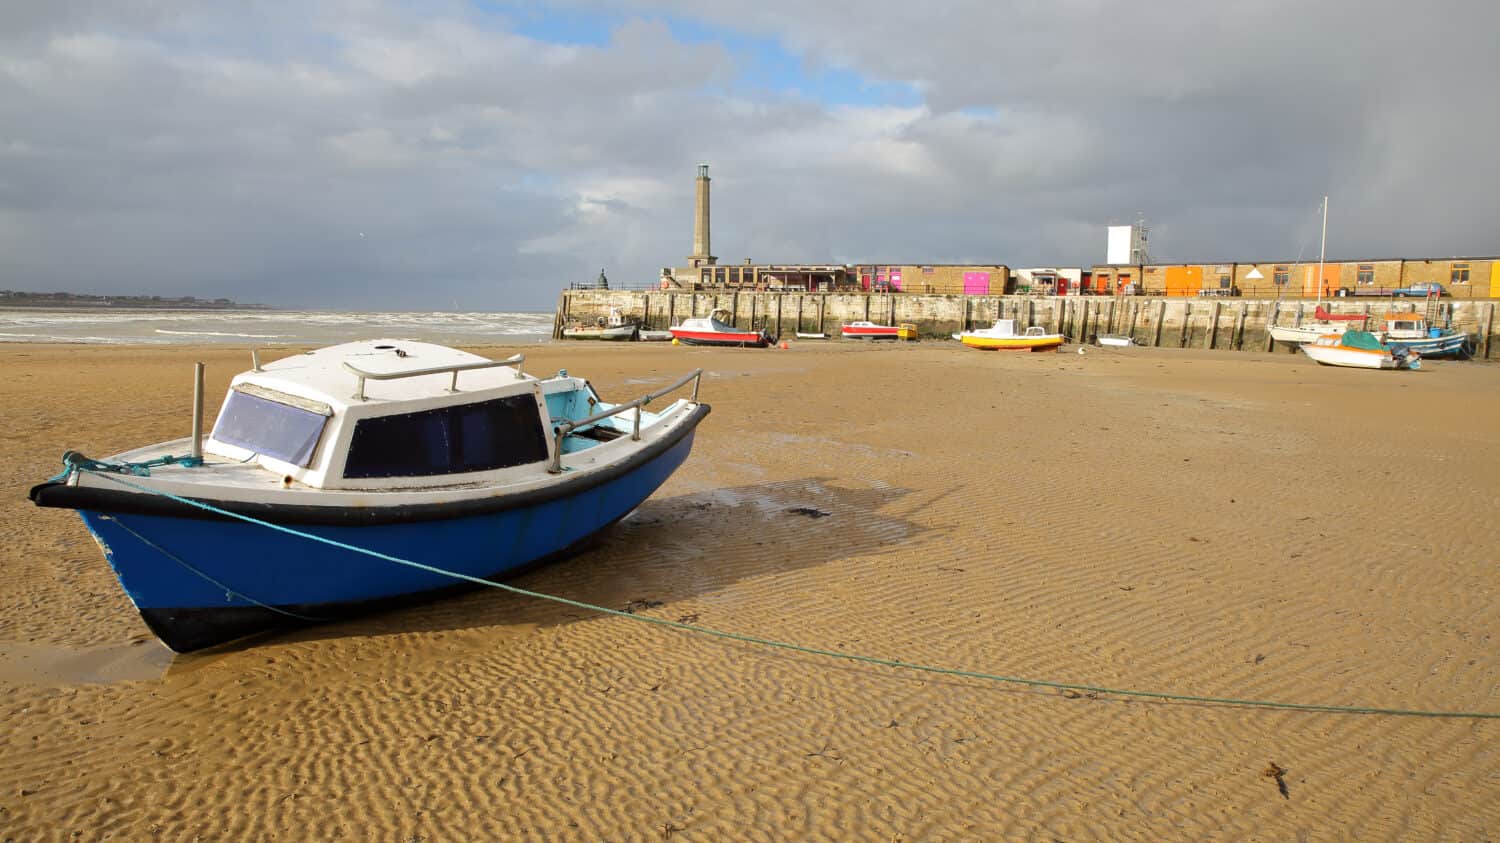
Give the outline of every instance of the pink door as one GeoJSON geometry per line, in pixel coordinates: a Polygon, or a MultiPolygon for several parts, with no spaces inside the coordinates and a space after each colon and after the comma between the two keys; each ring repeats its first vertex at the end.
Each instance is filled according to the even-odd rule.
{"type": "Polygon", "coordinates": [[[965,295],[989,295],[990,281],[990,272],[965,272],[963,276],[965,295]]]}

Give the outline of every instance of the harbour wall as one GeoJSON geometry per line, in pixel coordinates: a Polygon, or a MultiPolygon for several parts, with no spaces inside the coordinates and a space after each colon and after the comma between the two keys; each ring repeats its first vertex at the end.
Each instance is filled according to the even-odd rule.
{"type": "MultiPolygon", "coordinates": [[[[923,338],[943,338],[964,330],[988,326],[1001,317],[1015,319],[1018,330],[1037,325],[1080,342],[1099,334],[1124,334],[1147,346],[1263,351],[1272,349],[1269,325],[1293,326],[1314,320],[1315,300],[1218,298],[1196,299],[1126,296],[987,296],[748,291],[742,290],[650,291],[566,290],[561,293],[554,322],[554,339],[569,324],[592,325],[609,318],[612,310],[647,329],[663,330],[688,318],[709,316],[715,310],[728,311],[732,324],[742,329],[763,329],[782,339],[794,339],[796,333],[823,333],[835,338],[844,322],[865,320],[883,324],[913,323],[923,338]]],[[[1446,299],[1433,302],[1419,299],[1331,299],[1320,304],[1333,313],[1370,315],[1372,327],[1386,312],[1414,310],[1430,317],[1429,324],[1464,331],[1476,337],[1477,357],[1488,360],[1495,330],[1496,302],[1446,299]]]]}

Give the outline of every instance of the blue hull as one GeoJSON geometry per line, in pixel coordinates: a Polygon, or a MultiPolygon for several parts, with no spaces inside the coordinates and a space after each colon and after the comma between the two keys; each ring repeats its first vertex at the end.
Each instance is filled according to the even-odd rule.
{"type": "MultiPolygon", "coordinates": [[[[188,652],[273,628],[345,617],[433,598],[456,588],[454,579],[229,518],[203,518],[190,511],[182,516],[84,510],[80,514],[99,541],[123,587],[157,637],[177,652],[188,652]]],[[[688,458],[693,438],[691,431],[668,448],[626,472],[574,494],[492,512],[451,518],[356,526],[294,525],[296,530],[470,576],[495,579],[578,550],[649,497],[688,458]]]]}
{"type": "Polygon", "coordinates": [[[1439,337],[1431,337],[1415,339],[1387,339],[1386,345],[1403,345],[1425,357],[1430,358],[1448,356],[1470,356],[1471,350],[1467,334],[1452,334],[1439,337]]]}

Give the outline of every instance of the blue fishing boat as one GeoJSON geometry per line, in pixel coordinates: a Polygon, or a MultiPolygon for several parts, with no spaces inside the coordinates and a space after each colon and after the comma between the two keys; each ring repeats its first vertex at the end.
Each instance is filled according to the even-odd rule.
{"type": "Polygon", "coordinates": [[[1469,334],[1429,326],[1424,316],[1414,312],[1392,312],[1385,315],[1383,336],[1386,343],[1392,345],[1400,345],[1419,353],[1423,358],[1448,357],[1468,357],[1472,355],[1473,347],[1469,334]]]}
{"type": "Polygon", "coordinates": [[[469,577],[496,579],[575,552],[650,496],[688,458],[697,426],[710,409],[697,401],[700,369],[653,393],[622,404],[605,403],[586,380],[562,372],[544,379],[525,374],[522,355],[498,361],[437,345],[400,340],[377,340],[342,344],[286,358],[236,375],[206,442],[196,413],[193,436],[94,460],[69,451],[63,474],[30,490],[36,505],[78,510],[149,628],[174,652],[193,651],[271,629],[340,618],[433,598],[456,588],[452,576],[371,556],[359,548],[469,577]],[[692,393],[653,413],[645,406],[691,384],[692,393]]]}

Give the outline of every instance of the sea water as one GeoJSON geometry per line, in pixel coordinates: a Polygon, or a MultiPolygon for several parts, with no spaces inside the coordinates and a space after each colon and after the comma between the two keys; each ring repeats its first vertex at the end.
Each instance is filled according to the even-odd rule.
{"type": "Polygon", "coordinates": [[[419,340],[448,345],[478,345],[541,342],[549,340],[554,317],[551,313],[521,312],[357,312],[266,310],[169,310],[106,308],[63,309],[0,308],[0,342],[119,344],[219,344],[320,346],[361,339],[390,338],[419,340]]]}

